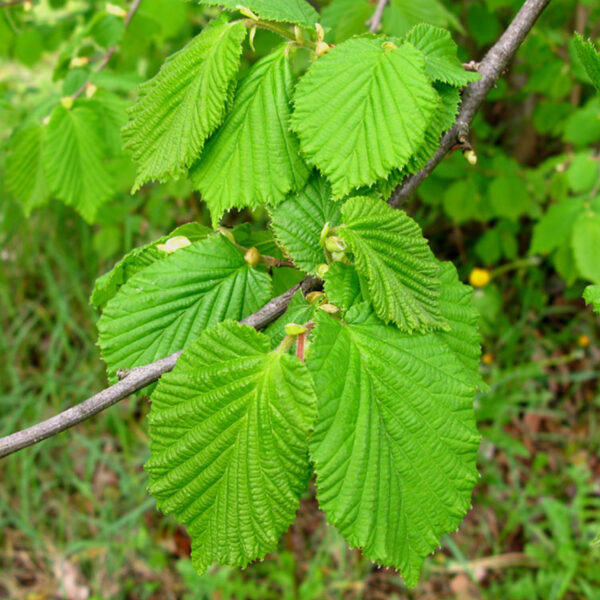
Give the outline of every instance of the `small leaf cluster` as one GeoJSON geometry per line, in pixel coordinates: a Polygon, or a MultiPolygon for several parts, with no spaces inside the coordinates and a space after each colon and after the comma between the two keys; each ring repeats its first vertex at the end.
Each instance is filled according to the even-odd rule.
{"type": "MultiPolygon", "coordinates": [[[[209,25],[190,43],[166,61],[157,75],[141,87],[139,98],[129,112],[129,121],[123,130],[125,144],[139,165],[135,189],[151,180],[164,181],[187,173],[210,209],[215,226],[229,209],[279,205],[291,194],[301,192],[315,166],[328,180],[335,200],[372,187],[381,191],[422,167],[434,151],[442,133],[453,125],[459,101],[459,88],[480,76],[464,69],[457,57],[457,48],[448,31],[421,23],[400,39],[382,35],[362,35],[332,46],[323,41],[324,30],[317,22],[318,14],[305,3],[248,2],[240,11],[245,18],[229,21],[223,16],[209,25]],[[236,79],[247,29],[264,28],[281,34],[287,41],[253,65],[238,83],[236,79]],[[309,51],[313,62],[298,82],[294,74],[294,53],[309,51]]],[[[239,5],[214,2],[234,10],[239,5]]]]}

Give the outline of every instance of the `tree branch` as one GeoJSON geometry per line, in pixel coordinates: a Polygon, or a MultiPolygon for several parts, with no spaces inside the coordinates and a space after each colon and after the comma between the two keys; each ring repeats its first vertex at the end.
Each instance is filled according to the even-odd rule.
{"type": "Polygon", "coordinates": [[[437,151],[424,168],[420,171],[404,180],[394,191],[388,201],[391,206],[396,207],[410,198],[418,187],[431,173],[457,143],[468,144],[468,137],[472,121],[488,93],[508,66],[519,47],[543,11],[551,0],[526,0],[510,25],[498,41],[489,51],[479,65],[478,70],[482,77],[479,81],[469,84],[464,93],[460,111],[455,126],[443,136],[437,151]]]}
{"type": "MultiPolygon", "coordinates": [[[[101,72],[108,64],[118,48],[117,43],[109,48],[101,58],[100,63],[95,72],[101,72]]],[[[134,0],[131,5],[129,10],[124,18],[124,29],[126,29],[135,15],[142,1],[143,0],[134,0]]],[[[89,82],[85,82],[72,96],[74,100],[83,94],[87,88],[89,82]]]]}
{"type": "MultiPolygon", "coordinates": [[[[403,182],[393,193],[388,202],[394,207],[410,197],[420,184],[435,168],[457,143],[466,143],[471,123],[487,94],[507,67],[519,47],[550,0],[526,0],[513,21],[497,43],[493,46],[480,64],[478,70],[483,77],[466,88],[458,118],[453,128],[442,137],[439,147],[433,157],[423,169],[403,182]]],[[[120,382],[102,391],[81,403],[39,424],[0,439],[0,458],[48,438],[80,423],[157,380],[165,373],[173,369],[182,352],[178,352],[153,363],[125,372],[120,382]]],[[[320,287],[319,279],[308,277],[299,284],[273,300],[256,313],[246,318],[241,322],[258,329],[263,328],[284,313],[294,294],[301,288],[305,294],[320,287]]],[[[387,0],[379,0],[376,10],[370,22],[370,27],[378,28],[387,0]]],[[[129,12],[132,16],[142,0],[135,0],[129,12]]]]}
{"type": "Polygon", "coordinates": [[[388,3],[388,0],[378,0],[377,5],[373,14],[373,15],[367,23],[370,32],[373,33],[377,32],[381,23],[383,16],[384,10],[388,3]]]}
{"type": "MultiPolygon", "coordinates": [[[[174,368],[182,351],[180,351],[148,365],[138,367],[120,374],[122,380],[75,406],[38,424],[0,439],[0,458],[4,457],[64,431],[99,413],[127,397],[133,393],[158,380],[161,376],[174,368]]],[[[254,314],[240,322],[258,329],[265,327],[284,313],[295,293],[301,289],[305,294],[320,288],[321,281],[313,277],[307,277],[300,283],[274,299],[254,314]]]]}

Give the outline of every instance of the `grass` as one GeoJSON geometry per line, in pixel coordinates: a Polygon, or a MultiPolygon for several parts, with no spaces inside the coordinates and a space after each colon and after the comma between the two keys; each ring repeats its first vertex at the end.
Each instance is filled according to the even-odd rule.
{"type": "MultiPolygon", "coordinates": [[[[490,390],[478,398],[477,416],[484,439],[480,454],[481,481],[475,491],[474,506],[458,533],[443,539],[443,549],[427,562],[420,587],[409,592],[394,572],[375,568],[356,551],[352,551],[318,511],[311,488],[302,503],[296,523],[282,539],[279,552],[243,571],[221,567],[200,578],[188,562],[189,539],[173,521],[158,514],[145,490],[146,478],[142,466],[148,454],[145,419],[148,407],[144,399],[129,399],[80,427],[0,461],[0,598],[20,599],[69,598],[85,592],[93,599],[315,599],[380,598],[443,599],[600,599],[599,547],[592,543],[600,532],[600,475],[597,380],[600,369],[597,320],[578,303],[544,293],[536,268],[501,277],[478,294],[477,301],[483,315],[489,364],[485,368],[490,390]],[[577,345],[582,332],[592,340],[587,348],[577,345]]],[[[0,245],[0,436],[47,417],[89,396],[106,384],[95,341],[95,314],[87,301],[94,279],[112,260],[100,253],[92,230],[61,205],[52,205],[28,221],[16,222],[12,234],[0,245]]],[[[153,227],[138,215],[134,224],[144,223],[145,236],[131,235],[132,227],[123,224],[115,253],[154,235],[153,227]]]]}

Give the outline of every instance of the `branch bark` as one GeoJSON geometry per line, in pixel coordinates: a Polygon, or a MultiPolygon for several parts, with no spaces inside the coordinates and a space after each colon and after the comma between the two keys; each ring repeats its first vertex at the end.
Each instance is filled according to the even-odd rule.
{"type": "Polygon", "coordinates": [[[388,0],[378,0],[375,10],[371,18],[367,24],[369,27],[369,32],[374,33],[378,30],[382,20],[384,11],[388,3],[388,0]]]}
{"type": "Polygon", "coordinates": [[[488,93],[506,69],[520,46],[539,17],[551,0],[526,0],[514,19],[499,40],[489,51],[479,65],[478,70],[482,77],[479,81],[469,84],[464,92],[460,111],[455,126],[443,136],[437,151],[424,168],[420,171],[404,180],[394,191],[388,201],[391,206],[396,207],[410,198],[419,186],[431,173],[456,144],[467,144],[471,123],[488,93]]]}
{"type": "MultiPolygon", "coordinates": [[[[397,206],[412,195],[423,180],[427,177],[458,142],[466,142],[472,121],[487,94],[507,67],[521,44],[542,12],[552,0],[526,0],[513,21],[499,40],[489,51],[479,66],[481,80],[471,84],[466,88],[458,118],[454,127],[442,137],[439,148],[424,169],[404,181],[394,192],[388,202],[393,206],[397,206]]],[[[34,426],[0,439],[0,458],[62,432],[95,415],[158,379],[165,373],[173,369],[182,352],[178,352],[151,364],[133,369],[125,374],[122,381],[100,392],[78,405],[34,426]]],[[[241,322],[258,329],[263,328],[284,313],[294,294],[301,288],[305,293],[319,288],[320,281],[312,277],[308,277],[299,284],[273,300],[256,313],[241,322]]],[[[387,2],[380,0],[371,22],[372,27],[379,13],[379,21],[387,2]]],[[[141,0],[135,0],[130,11],[134,13],[141,0]]]]}
{"type": "MultiPolygon", "coordinates": [[[[133,393],[158,380],[161,376],[174,368],[182,351],[180,351],[148,365],[137,367],[121,375],[122,381],[98,393],[77,405],[33,426],[0,439],[0,459],[64,431],[84,421],[129,396],[133,393]]],[[[240,322],[258,329],[265,327],[284,313],[295,293],[301,289],[305,294],[320,288],[320,280],[313,277],[307,277],[299,284],[272,300],[257,312],[240,322]]]]}

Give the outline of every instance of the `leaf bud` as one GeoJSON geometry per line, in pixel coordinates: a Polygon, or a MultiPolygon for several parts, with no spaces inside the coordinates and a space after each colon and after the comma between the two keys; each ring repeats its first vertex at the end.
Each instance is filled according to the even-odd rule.
{"type": "Polygon", "coordinates": [[[307,332],[309,330],[305,326],[294,323],[288,323],[285,327],[285,331],[286,335],[291,336],[297,336],[307,332]]]}
{"type": "Polygon", "coordinates": [[[218,232],[224,236],[230,241],[235,244],[236,242],[235,238],[231,230],[225,227],[220,227],[218,228],[218,232]]]}
{"type": "Polygon", "coordinates": [[[336,236],[331,236],[326,238],[325,243],[325,248],[330,252],[344,252],[347,247],[346,242],[342,239],[336,236]]]}
{"type": "Polygon", "coordinates": [[[248,8],[240,4],[238,4],[237,6],[236,4],[236,9],[240,11],[240,13],[249,18],[255,21],[259,21],[259,17],[248,8]]]}
{"type": "Polygon", "coordinates": [[[392,42],[387,41],[382,43],[382,48],[387,52],[394,50],[398,48],[398,46],[392,42]]]}
{"type": "Polygon", "coordinates": [[[477,154],[476,154],[474,150],[470,149],[463,152],[464,156],[467,161],[471,166],[475,166],[477,164],[478,160],[477,154]]]}
{"type": "Polygon", "coordinates": [[[260,253],[256,247],[251,247],[253,248],[248,249],[244,255],[245,262],[251,267],[255,267],[259,264],[261,257],[260,253]]]}
{"type": "Polygon", "coordinates": [[[106,12],[111,15],[124,19],[127,15],[127,11],[120,6],[110,3],[106,3],[106,12]]]}
{"type": "Polygon", "coordinates": [[[320,57],[327,53],[331,49],[330,45],[325,42],[319,41],[321,42],[317,42],[315,50],[317,57],[320,57]]]}
{"type": "Polygon", "coordinates": [[[307,300],[309,304],[313,305],[319,302],[323,299],[325,295],[323,292],[315,291],[306,295],[306,300],[307,300]]]}
{"type": "Polygon", "coordinates": [[[322,248],[323,246],[324,248],[326,239],[330,230],[330,223],[326,222],[321,231],[320,236],[319,243],[322,248]]]}
{"type": "Polygon", "coordinates": [[[322,263],[317,266],[316,270],[317,276],[321,279],[323,279],[325,275],[328,271],[329,269],[329,265],[322,263]]]}
{"type": "Polygon", "coordinates": [[[340,312],[340,308],[330,303],[326,303],[319,306],[319,309],[324,311],[329,314],[336,314],[340,312]]]}
{"type": "Polygon", "coordinates": [[[187,237],[183,236],[177,236],[170,238],[163,244],[157,244],[157,248],[169,254],[171,254],[182,248],[189,246],[191,243],[187,237]]]}
{"type": "Polygon", "coordinates": [[[71,109],[73,105],[74,101],[74,99],[70,96],[66,96],[60,99],[60,101],[62,105],[67,111],[71,109]]]}
{"type": "Polygon", "coordinates": [[[97,90],[97,86],[90,82],[87,82],[85,90],[85,94],[88,99],[93,97],[95,94],[97,90]]]}
{"type": "Polygon", "coordinates": [[[324,41],[325,33],[323,28],[321,24],[316,22],[315,26],[316,32],[316,39],[317,43],[322,42],[324,41]]]}

